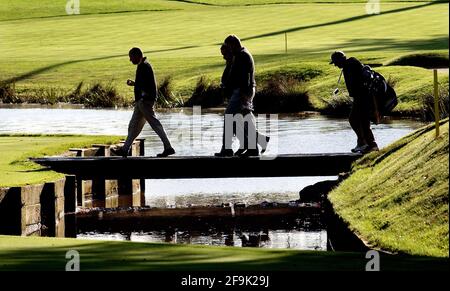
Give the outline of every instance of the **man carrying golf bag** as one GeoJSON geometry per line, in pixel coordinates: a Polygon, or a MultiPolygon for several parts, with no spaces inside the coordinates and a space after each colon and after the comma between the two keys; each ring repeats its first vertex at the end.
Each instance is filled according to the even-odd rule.
{"type": "Polygon", "coordinates": [[[378,123],[382,115],[392,110],[397,105],[397,99],[394,91],[387,83],[381,75],[375,72],[369,67],[363,65],[360,61],[353,57],[349,58],[341,51],[337,51],[332,54],[330,63],[341,69],[344,76],[348,93],[353,99],[352,108],[349,117],[349,122],[353,130],[357,136],[357,146],[351,150],[353,152],[366,153],[379,150],[370,126],[371,121],[378,123]]]}

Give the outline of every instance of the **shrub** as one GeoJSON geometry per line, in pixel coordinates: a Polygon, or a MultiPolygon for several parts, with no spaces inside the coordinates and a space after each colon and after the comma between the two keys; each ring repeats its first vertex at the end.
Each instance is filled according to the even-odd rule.
{"type": "Polygon", "coordinates": [[[15,84],[13,83],[6,83],[0,82],[0,101],[3,103],[22,103],[19,101],[21,101],[16,95],[15,88],[15,84]]]}
{"type": "Polygon", "coordinates": [[[183,106],[183,102],[181,98],[176,96],[173,92],[173,84],[172,79],[170,76],[166,76],[160,83],[158,87],[158,97],[155,104],[157,107],[168,108],[179,107],[183,106]]]}
{"type": "Polygon", "coordinates": [[[83,81],[77,85],[74,91],[65,97],[64,101],[75,104],[83,104],[89,107],[111,107],[128,105],[129,102],[126,102],[124,98],[119,95],[115,87],[111,84],[105,85],[99,82],[97,82],[89,86],[86,90],[82,91],[83,81]]]}
{"type": "Polygon", "coordinates": [[[302,81],[289,75],[279,74],[272,74],[269,78],[262,82],[261,87],[257,92],[254,100],[255,112],[260,113],[292,113],[301,111],[310,110],[312,106],[311,106],[308,93],[302,81]]]}
{"type": "Polygon", "coordinates": [[[201,106],[204,108],[208,108],[220,106],[224,105],[226,97],[224,93],[218,84],[212,81],[205,76],[201,76],[198,80],[193,93],[189,100],[188,99],[184,105],[188,107],[197,106],[201,106]]]}
{"type": "MultiPolygon", "coordinates": [[[[426,93],[421,96],[421,117],[423,121],[431,121],[435,120],[435,112],[434,108],[435,104],[434,98],[434,94],[430,93],[426,93]]],[[[440,119],[443,119],[449,116],[449,90],[448,83],[445,85],[439,85],[439,107],[440,119]]]]}
{"type": "Polygon", "coordinates": [[[348,116],[351,110],[352,105],[353,101],[351,97],[346,94],[340,94],[328,99],[320,98],[320,99],[325,105],[323,109],[321,109],[321,112],[328,115],[338,116],[340,117],[344,116],[348,116]]]}

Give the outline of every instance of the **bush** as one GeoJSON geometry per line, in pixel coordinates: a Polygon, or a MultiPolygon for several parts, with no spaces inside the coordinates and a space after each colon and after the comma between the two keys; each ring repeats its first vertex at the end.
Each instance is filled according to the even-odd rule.
{"type": "Polygon", "coordinates": [[[261,89],[257,91],[254,101],[255,112],[260,113],[293,113],[301,111],[310,110],[312,107],[310,103],[308,93],[302,81],[289,75],[279,74],[274,74],[261,83],[261,89]]]}
{"type": "MultiPolygon", "coordinates": [[[[421,98],[422,103],[421,106],[421,117],[423,121],[435,121],[434,98],[434,94],[428,93],[422,95],[421,98]]],[[[444,85],[439,85],[439,107],[440,119],[448,118],[449,114],[449,89],[448,84],[444,85]]]]}
{"type": "Polygon", "coordinates": [[[77,86],[73,92],[63,98],[61,98],[63,102],[67,102],[75,104],[82,104],[88,107],[107,107],[124,106],[129,105],[129,102],[125,101],[125,99],[119,95],[115,87],[111,84],[105,85],[99,82],[95,83],[90,86],[84,91],[82,90],[83,82],[80,82],[77,86]]]}
{"type": "Polygon", "coordinates": [[[311,67],[304,67],[300,68],[296,67],[285,67],[282,69],[263,73],[257,75],[256,80],[257,84],[264,83],[272,79],[276,79],[282,77],[287,79],[291,79],[303,82],[309,81],[317,77],[321,76],[324,72],[319,69],[311,67]]]}
{"type": "Polygon", "coordinates": [[[173,92],[173,85],[172,78],[169,76],[164,78],[158,87],[158,97],[156,100],[156,104],[154,104],[158,107],[167,108],[179,107],[183,106],[183,102],[181,98],[176,96],[173,92]]]}
{"type": "Polygon", "coordinates": [[[348,116],[351,110],[352,105],[353,101],[351,97],[346,94],[340,94],[336,96],[335,96],[330,99],[328,99],[320,98],[320,99],[325,105],[323,109],[320,111],[324,114],[342,117],[344,116],[348,116]]]}
{"type": "Polygon", "coordinates": [[[225,102],[225,95],[219,85],[211,80],[204,76],[201,76],[198,80],[193,93],[189,100],[188,99],[184,105],[188,107],[197,106],[201,106],[204,108],[208,108],[220,106],[223,106],[225,102]]]}
{"type": "Polygon", "coordinates": [[[19,101],[21,101],[16,95],[15,88],[15,84],[13,83],[6,83],[0,82],[0,102],[5,103],[22,103],[19,101]]]}

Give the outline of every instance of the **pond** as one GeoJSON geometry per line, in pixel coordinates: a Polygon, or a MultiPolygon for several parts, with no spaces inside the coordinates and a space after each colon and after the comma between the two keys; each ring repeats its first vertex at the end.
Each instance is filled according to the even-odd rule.
{"type": "MultiPolygon", "coordinates": [[[[232,203],[259,204],[263,202],[287,202],[298,199],[300,190],[306,186],[325,180],[336,179],[336,177],[288,177],[284,178],[201,179],[155,180],[146,180],[146,204],[155,207],[185,207],[191,205],[215,205],[223,203],[232,203]]],[[[238,226],[225,232],[215,230],[207,231],[192,231],[188,229],[121,232],[87,232],[79,235],[84,238],[94,238],[160,242],[245,246],[251,238],[258,241],[258,246],[304,249],[326,249],[327,238],[325,228],[309,229],[302,222],[287,229],[242,229],[238,226]]],[[[35,133],[56,134],[60,133],[98,135],[126,135],[129,120],[133,111],[129,109],[114,109],[20,108],[0,108],[0,133],[35,133]]],[[[332,118],[312,113],[308,114],[284,114],[276,116],[259,115],[259,125],[262,132],[267,132],[272,138],[266,155],[305,153],[320,153],[347,152],[355,146],[356,139],[346,119],[332,118]]],[[[173,110],[159,110],[158,115],[168,134],[178,155],[211,155],[220,149],[223,126],[222,110],[204,110],[186,108],[173,110]]],[[[402,119],[387,119],[381,124],[372,127],[380,149],[423,125],[418,121],[402,119]]],[[[145,154],[152,157],[162,151],[162,143],[147,124],[140,136],[146,139],[145,154]]]]}

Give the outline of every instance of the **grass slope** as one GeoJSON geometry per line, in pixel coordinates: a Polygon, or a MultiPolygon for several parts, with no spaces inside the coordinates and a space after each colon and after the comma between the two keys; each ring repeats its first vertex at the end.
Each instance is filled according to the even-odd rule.
{"type": "Polygon", "coordinates": [[[351,229],[358,233],[372,245],[386,250],[417,255],[448,257],[449,253],[449,147],[449,124],[448,119],[442,123],[440,137],[436,140],[433,126],[428,126],[420,129],[389,146],[377,153],[370,154],[355,164],[351,176],[347,179],[336,189],[329,196],[338,214],[349,223],[351,229]]]}
{"type": "MultiPolygon", "coordinates": [[[[364,253],[345,253],[245,248],[219,247],[121,242],[89,241],[83,240],[28,237],[14,237],[0,236],[0,270],[58,270],[63,271],[67,262],[65,258],[66,252],[70,250],[77,250],[80,254],[80,270],[123,270],[178,271],[255,271],[314,270],[330,271],[347,270],[364,271],[367,261],[364,253]]],[[[448,270],[448,261],[437,258],[390,256],[381,255],[381,270],[448,270]]]]}
{"type": "Polygon", "coordinates": [[[54,155],[62,153],[73,147],[88,147],[95,143],[106,144],[116,143],[120,141],[120,137],[114,136],[80,136],[64,135],[60,136],[48,135],[14,135],[10,136],[6,135],[0,135],[0,187],[4,187],[21,186],[31,184],[36,184],[55,180],[64,176],[64,175],[51,171],[44,170],[38,165],[27,160],[31,157],[40,157],[46,155],[54,155]]]}

